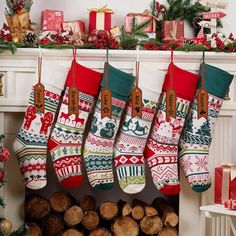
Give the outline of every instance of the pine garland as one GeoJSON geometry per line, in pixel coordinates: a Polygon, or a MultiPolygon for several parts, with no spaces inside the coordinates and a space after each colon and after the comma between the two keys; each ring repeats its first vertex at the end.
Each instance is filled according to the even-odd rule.
{"type": "Polygon", "coordinates": [[[152,21],[153,20],[148,20],[139,24],[137,24],[136,19],[134,16],[133,19],[131,27],[131,32],[129,33],[126,32],[124,26],[121,27],[121,28],[120,47],[124,49],[131,49],[135,48],[139,41],[143,39],[147,39],[148,37],[147,33],[144,32],[144,30],[152,21]]]}

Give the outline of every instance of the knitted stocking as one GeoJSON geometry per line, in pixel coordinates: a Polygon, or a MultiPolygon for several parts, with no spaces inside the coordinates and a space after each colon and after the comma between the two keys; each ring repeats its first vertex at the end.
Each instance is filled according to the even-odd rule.
{"type": "Polygon", "coordinates": [[[180,189],[178,174],[177,159],[179,139],[188,109],[191,101],[195,93],[196,86],[199,78],[198,75],[192,73],[179,68],[174,65],[173,72],[173,87],[176,93],[176,118],[172,118],[166,119],[166,92],[170,87],[170,65],[168,69],[163,87],[163,91],[160,102],[157,115],[155,119],[155,123],[145,149],[145,157],[151,170],[153,181],[157,188],[159,190],[163,193],[171,195],[179,193],[180,189]]]}
{"type": "Polygon", "coordinates": [[[47,183],[46,176],[46,167],[47,145],[48,139],[53,121],[54,121],[55,113],[59,104],[61,94],[66,78],[68,71],[67,69],[52,62],[48,61],[42,63],[42,83],[45,87],[45,110],[44,114],[38,113],[34,115],[34,90],[32,90],[29,101],[29,104],[26,110],[23,124],[17,137],[13,145],[13,148],[15,152],[15,155],[20,165],[20,169],[23,176],[26,187],[33,189],[39,189],[44,187],[47,183]]]}
{"type": "Polygon", "coordinates": [[[160,71],[151,65],[144,63],[140,63],[139,86],[142,90],[142,118],[136,117],[132,118],[131,113],[132,111],[131,102],[128,103],[128,107],[125,115],[125,119],[122,127],[117,139],[114,149],[114,153],[116,170],[120,186],[124,192],[134,194],[142,191],[145,186],[145,167],[143,153],[154,115],[156,111],[157,103],[162,89],[162,85],[164,80],[164,73],[160,71]],[[152,77],[155,75],[155,78],[152,77]]]}
{"type": "MultiPolygon", "coordinates": [[[[85,164],[90,184],[97,190],[108,190],[112,188],[114,183],[112,168],[112,164],[113,148],[114,142],[119,125],[122,112],[127,100],[129,95],[135,78],[131,75],[115,68],[109,65],[109,81],[108,86],[112,93],[112,118],[110,119],[106,117],[101,120],[101,93],[100,95],[95,108],[95,113],[92,119],[92,125],[89,133],[85,143],[84,154],[85,164]]],[[[102,87],[105,87],[105,75],[102,82],[102,87]]]]}
{"type": "Polygon", "coordinates": [[[58,118],[49,141],[49,150],[51,154],[56,174],[62,186],[68,188],[78,187],[82,183],[81,162],[81,148],[83,140],[85,126],[93,103],[94,97],[98,92],[99,86],[102,78],[102,74],[78,64],[77,64],[75,60],[72,63],[71,69],[66,82],[66,89],[60,109],[58,118]],[[68,115],[68,90],[72,83],[72,75],[74,63],[76,68],[75,85],[79,91],[79,98],[78,116],[74,115],[68,115]]]}
{"type": "MultiPolygon", "coordinates": [[[[207,165],[208,165],[209,148],[212,140],[212,135],[214,132],[215,123],[222,105],[225,96],[232,80],[234,76],[214,66],[206,65],[205,76],[205,87],[209,94],[208,101],[208,119],[203,118],[197,119],[197,104],[198,102],[196,94],[186,121],[183,132],[182,132],[179,144],[179,162],[183,169],[185,175],[190,185],[194,191],[198,192],[202,192],[207,190],[211,185],[211,181],[207,165]]],[[[201,79],[199,83],[199,89],[201,86],[201,79]]],[[[200,76],[201,74],[201,67],[200,69],[200,76]]]]}

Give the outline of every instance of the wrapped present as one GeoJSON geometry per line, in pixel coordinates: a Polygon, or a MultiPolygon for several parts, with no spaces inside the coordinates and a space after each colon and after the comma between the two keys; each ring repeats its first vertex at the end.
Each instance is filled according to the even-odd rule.
{"type": "Polygon", "coordinates": [[[41,27],[42,31],[60,31],[62,28],[62,24],[64,20],[64,15],[63,11],[55,10],[51,10],[45,9],[47,10],[42,11],[41,16],[41,27]]]}
{"type": "Polygon", "coordinates": [[[183,38],[184,36],[184,22],[180,20],[174,20],[172,21],[163,21],[163,39],[166,40],[179,40],[183,38]]]}
{"type": "Polygon", "coordinates": [[[132,12],[127,14],[125,20],[125,31],[127,32],[131,32],[132,22],[133,24],[133,19],[135,16],[136,23],[139,24],[140,24],[149,20],[151,20],[151,22],[143,31],[147,33],[157,32],[156,31],[156,18],[147,10],[146,10],[142,13],[132,13],[132,12]]]}
{"type": "Polygon", "coordinates": [[[14,41],[17,42],[22,42],[25,35],[28,29],[30,29],[30,20],[28,11],[26,9],[22,8],[18,13],[12,16],[6,14],[5,16],[9,27],[10,32],[14,41]]]}
{"type": "Polygon", "coordinates": [[[80,39],[84,41],[86,41],[85,27],[85,23],[84,22],[80,20],[75,20],[77,21],[71,21],[63,22],[63,30],[66,31],[71,32],[72,30],[73,36],[76,39],[80,39]]]}
{"type": "Polygon", "coordinates": [[[89,17],[89,33],[90,33],[95,30],[108,30],[108,32],[111,28],[111,14],[113,14],[113,11],[105,6],[101,8],[92,8],[88,10],[90,10],[89,17]]]}
{"type": "Polygon", "coordinates": [[[236,210],[236,200],[230,199],[224,202],[224,207],[227,208],[231,209],[232,210],[236,210]]]}
{"type": "Polygon", "coordinates": [[[229,200],[229,199],[236,200],[236,164],[226,163],[228,164],[223,164],[219,167],[215,168],[215,203],[220,204],[225,204],[223,203],[229,200]]]}

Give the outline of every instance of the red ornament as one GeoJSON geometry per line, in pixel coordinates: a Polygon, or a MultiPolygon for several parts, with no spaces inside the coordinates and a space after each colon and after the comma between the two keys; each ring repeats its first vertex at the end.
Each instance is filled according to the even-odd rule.
{"type": "Polygon", "coordinates": [[[0,183],[3,183],[5,174],[4,172],[5,171],[1,169],[0,172],[0,183]]]}
{"type": "Polygon", "coordinates": [[[10,154],[7,148],[3,147],[1,151],[0,160],[0,162],[4,162],[8,160],[10,156],[10,154]]]}

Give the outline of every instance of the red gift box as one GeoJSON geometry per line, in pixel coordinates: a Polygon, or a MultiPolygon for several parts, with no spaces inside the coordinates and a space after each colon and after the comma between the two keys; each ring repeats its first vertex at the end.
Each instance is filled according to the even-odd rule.
{"type": "Polygon", "coordinates": [[[63,30],[66,31],[71,31],[74,33],[72,34],[79,37],[83,40],[87,39],[86,38],[85,31],[85,24],[84,22],[80,20],[75,20],[77,21],[71,21],[63,22],[63,30]]]}
{"type": "Polygon", "coordinates": [[[42,31],[58,31],[62,29],[62,24],[64,20],[64,15],[63,11],[55,10],[51,10],[45,9],[47,10],[42,11],[41,16],[41,27],[42,31]]]}
{"type": "Polygon", "coordinates": [[[164,21],[163,24],[163,39],[166,40],[178,40],[184,38],[184,22],[180,20],[175,20],[173,21],[164,21]]]}
{"type": "Polygon", "coordinates": [[[154,16],[147,10],[146,10],[142,13],[128,13],[125,19],[125,31],[127,32],[131,32],[132,22],[133,24],[133,19],[135,16],[136,23],[139,24],[143,23],[149,20],[151,20],[151,22],[143,31],[147,33],[157,32],[156,31],[156,20],[154,16]]]}
{"type": "Polygon", "coordinates": [[[236,165],[234,164],[228,164],[226,165],[221,165],[221,167],[219,167],[215,168],[215,203],[219,204],[223,204],[230,199],[235,200],[236,200],[236,165]]]}
{"type": "Polygon", "coordinates": [[[90,9],[89,18],[89,33],[90,33],[95,30],[108,30],[108,32],[111,28],[111,14],[113,14],[113,11],[105,6],[101,8],[94,8],[90,9]]]}

